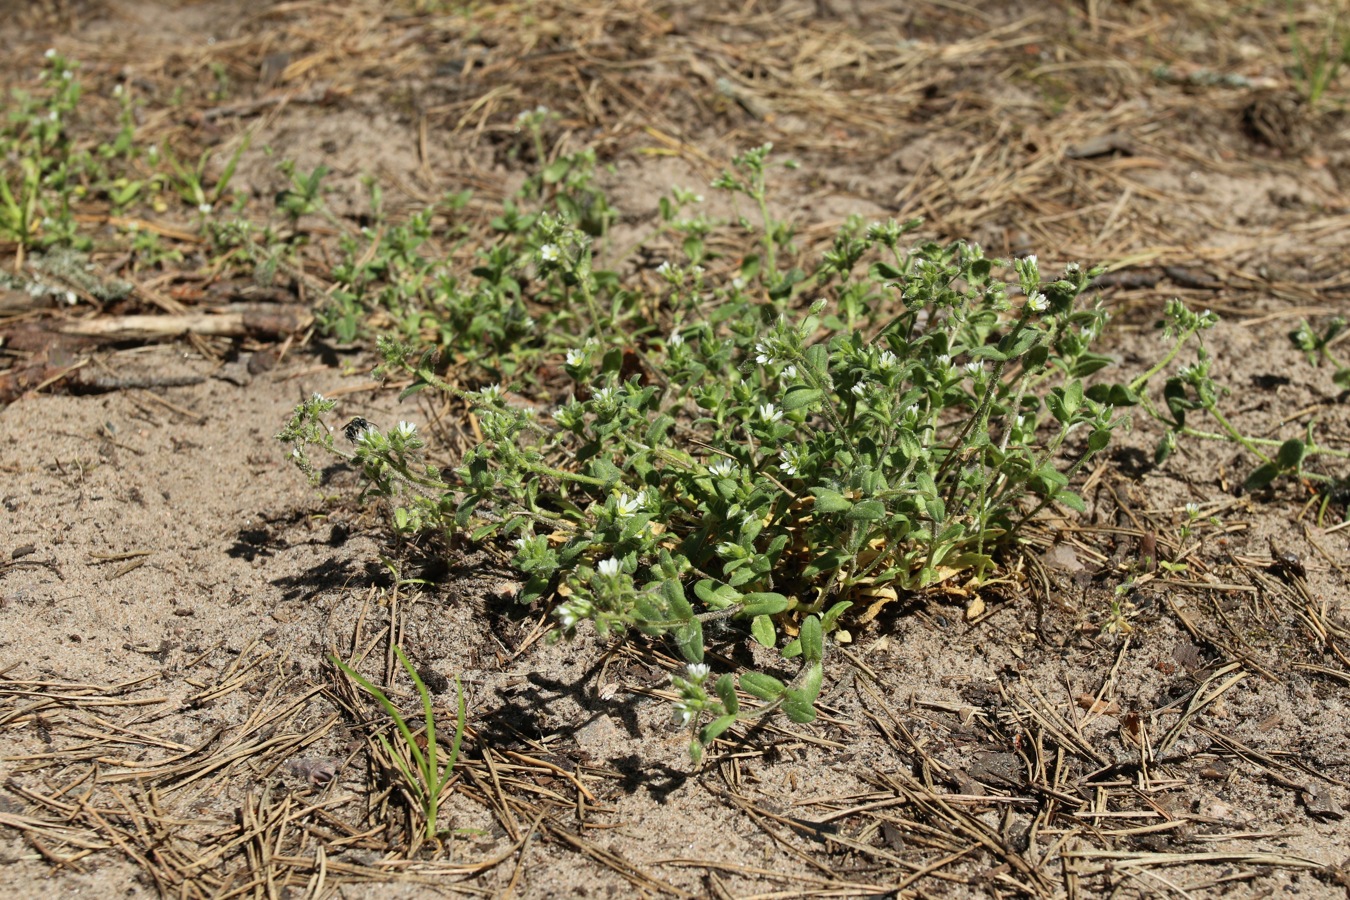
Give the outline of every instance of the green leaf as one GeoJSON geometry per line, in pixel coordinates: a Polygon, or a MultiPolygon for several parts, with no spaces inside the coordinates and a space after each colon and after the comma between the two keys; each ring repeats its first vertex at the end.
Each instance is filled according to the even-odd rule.
{"type": "Polygon", "coordinates": [[[784,690],[783,710],[792,722],[804,724],[814,721],[816,717],[815,703],[818,698],[823,681],[823,670],[820,663],[815,663],[808,668],[799,688],[784,690]]]}
{"type": "Polygon", "coordinates": [[[686,661],[693,663],[702,662],[704,654],[704,645],[701,624],[699,619],[691,619],[675,630],[675,641],[681,654],[686,661]]]}
{"type": "Polygon", "coordinates": [[[660,590],[673,618],[678,621],[687,621],[693,618],[694,612],[686,597],[682,586],[678,579],[673,578],[662,583],[660,590]]]}
{"type": "Polygon", "coordinates": [[[1085,503],[1082,497],[1072,491],[1062,490],[1055,494],[1055,500],[1078,513],[1082,513],[1086,511],[1085,503]]]}
{"type": "Polygon", "coordinates": [[[847,512],[854,504],[838,492],[825,488],[819,487],[811,489],[812,494],[815,498],[814,508],[816,512],[824,514],[847,512]]]}
{"type": "Polygon", "coordinates": [[[728,673],[721,676],[715,684],[715,690],[718,696],[727,712],[733,715],[737,714],[739,710],[739,701],[735,687],[735,679],[732,674],[728,673]]]}
{"type": "Polygon", "coordinates": [[[702,579],[694,585],[695,595],[711,609],[716,610],[724,609],[740,601],[742,596],[739,592],[730,586],[710,579],[702,579]]]}
{"type": "Polygon", "coordinates": [[[785,411],[791,411],[812,405],[820,401],[824,396],[822,391],[803,385],[796,385],[788,389],[782,398],[782,406],[785,411]]]}
{"type": "Polygon", "coordinates": [[[740,688],[747,693],[764,701],[772,701],[778,699],[783,693],[786,688],[783,682],[772,676],[756,672],[746,672],[740,676],[740,688]]]}
{"type": "Polygon", "coordinates": [[[865,500],[854,505],[848,512],[847,519],[851,521],[866,522],[878,521],[886,516],[886,507],[880,500],[865,500]]]}
{"type": "Polygon", "coordinates": [[[751,633],[756,641],[766,648],[773,648],[776,643],[776,628],[770,616],[757,616],[751,622],[751,633]]]}
{"type": "Polygon", "coordinates": [[[1160,465],[1175,451],[1177,443],[1175,431],[1168,431],[1160,439],[1155,449],[1154,456],[1154,461],[1155,465],[1160,465]]]}
{"type": "Polygon", "coordinates": [[[1093,453],[1097,453],[1103,450],[1109,445],[1112,434],[1112,430],[1108,428],[1100,428],[1093,431],[1089,436],[1087,443],[1089,451],[1093,453]]]}
{"type": "Polygon", "coordinates": [[[1306,455],[1306,446],[1302,441],[1295,439],[1289,439],[1282,444],[1277,454],[1277,461],[1285,470],[1297,471],[1306,455]]]}
{"type": "Polygon", "coordinates": [[[1120,407],[1139,405],[1140,400],[1139,395],[1124,384],[1095,384],[1087,389],[1086,396],[1095,402],[1120,407]]]}
{"type": "Polygon", "coordinates": [[[769,616],[781,613],[788,609],[791,601],[784,595],[772,592],[757,592],[744,594],[742,607],[738,615],[743,616],[769,616]]]}
{"type": "Polygon", "coordinates": [[[1186,385],[1178,378],[1169,378],[1165,384],[1163,391],[1164,400],[1177,426],[1184,426],[1186,410],[1197,408],[1195,404],[1187,398],[1186,385]]]}
{"type": "Polygon", "coordinates": [[[1261,465],[1250,474],[1244,483],[1244,488],[1251,490],[1258,490],[1269,486],[1281,472],[1279,464],[1272,462],[1261,465]]]}
{"type": "Polygon", "coordinates": [[[802,621],[800,636],[805,661],[809,663],[819,663],[823,658],[823,633],[820,620],[815,614],[807,617],[802,621]]]}
{"type": "Polygon", "coordinates": [[[850,601],[839,601],[832,606],[821,618],[821,626],[823,631],[827,633],[834,630],[837,621],[842,614],[854,604],[850,601]]]}
{"type": "Polygon", "coordinates": [[[737,716],[733,714],[728,714],[717,718],[704,727],[700,733],[699,740],[703,745],[709,745],[720,736],[737,721],[737,716]]]}

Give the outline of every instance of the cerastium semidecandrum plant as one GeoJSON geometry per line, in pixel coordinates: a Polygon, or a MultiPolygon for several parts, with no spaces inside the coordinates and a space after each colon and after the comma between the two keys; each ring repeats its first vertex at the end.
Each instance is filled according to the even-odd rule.
{"type": "MultiPolygon", "coordinates": [[[[924,244],[906,253],[900,242],[918,223],[848,224],[812,274],[782,269],[789,231],[771,218],[765,196],[766,147],[741,157],[718,185],[754,198],[765,219],[764,256],[722,284],[710,284],[703,240],[684,240],[690,257],[661,265],[659,304],[595,266],[591,237],[548,213],[535,215],[513,252],[487,250],[548,316],[567,316],[574,342],[558,359],[573,391],[547,418],[511,403],[497,385],[466,391],[446,378],[435,353],[389,339],[381,343],[386,371],[412,376],[412,390],[441,390],[472,402],[483,439],[448,477],[419,458],[420,438],[411,427],[360,431],[352,458],[376,493],[397,497],[395,526],[408,531],[441,528],[512,539],[526,602],[556,594],[555,616],[566,635],[588,620],[602,635],[635,631],[669,637],[689,665],[675,680],[677,721],[689,730],[693,756],[738,720],[780,709],[797,723],[813,720],[830,635],[843,629],[845,610],[862,603],[870,614],[900,593],[948,582],[979,582],[996,572],[998,554],[1038,510],[1050,504],[1083,510],[1069,483],[1088,459],[1105,448],[1121,418],[1083,382],[1111,360],[1090,350],[1106,319],[1102,309],[1079,302],[1093,274],[1075,265],[1047,279],[1034,256],[999,264],[968,243],[924,244]],[[780,652],[788,672],[713,673],[704,656],[707,642],[739,631],[780,652]],[[737,688],[762,702],[750,710],[738,697],[737,688]],[[664,308],[660,322],[640,311],[664,308]]],[[[335,447],[323,417],[333,404],[317,397],[302,405],[282,438],[294,444],[297,462],[309,466],[306,443],[335,447]]]]}

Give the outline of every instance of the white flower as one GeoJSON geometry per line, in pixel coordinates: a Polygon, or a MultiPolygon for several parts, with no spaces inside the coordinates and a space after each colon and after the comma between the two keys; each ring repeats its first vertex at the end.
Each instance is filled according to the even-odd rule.
{"type": "Polygon", "coordinates": [[[56,52],[55,48],[48,48],[44,53],[44,57],[48,59],[52,59],[56,56],[56,52]]]}
{"type": "Polygon", "coordinates": [[[213,208],[211,204],[205,202],[198,205],[198,212],[204,215],[211,213],[213,208]]]}
{"type": "Polygon", "coordinates": [[[630,518],[643,510],[646,500],[645,491],[640,491],[631,499],[627,493],[621,493],[615,505],[615,513],[620,518],[630,518]]]}
{"type": "Polygon", "coordinates": [[[779,463],[778,468],[785,474],[789,476],[793,476],[797,475],[797,467],[795,462],[792,458],[785,455],[783,461],[779,463]]]}
{"type": "Polygon", "coordinates": [[[59,120],[59,114],[57,110],[51,110],[48,115],[49,120],[54,122],[59,120]]]}
{"type": "Polygon", "coordinates": [[[116,85],[112,89],[113,96],[118,97],[122,96],[124,91],[124,86],[120,83],[116,85]]]}
{"type": "Polygon", "coordinates": [[[1073,276],[1079,274],[1081,270],[1081,265],[1077,262],[1070,262],[1066,267],[1066,274],[1073,276]]]}
{"type": "Polygon", "coordinates": [[[684,342],[684,336],[677,330],[673,330],[668,339],[668,347],[676,347],[681,346],[684,342]]]}
{"type": "Polygon", "coordinates": [[[597,570],[600,575],[607,577],[613,577],[618,575],[620,564],[617,558],[611,557],[599,562],[597,566],[597,570]]]}
{"type": "Polygon", "coordinates": [[[557,262],[560,258],[560,251],[557,245],[549,243],[542,245],[539,249],[539,254],[541,259],[546,262],[557,262]]]}
{"type": "Polygon", "coordinates": [[[416,425],[405,421],[400,421],[394,430],[394,434],[405,441],[413,437],[416,432],[416,425]]]}
{"type": "Polygon", "coordinates": [[[479,393],[485,402],[492,403],[502,398],[502,390],[499,384],[495,383],[482,389],[479,393]]]}
{"type": "Polygon", "coordinates": [[[587,352],[583,349],[569,349],[566,355],[566,365],[572,367],[577,367],[582,365],[587,359],[587,352]]]}
{"type": "Polygon", "coordinates": [[[731,282],[733,288],[737,290],[743,290],[747,283],[743,277],[738,275],[739,276],[734,276],[731,282]]]}
{"type": "Polygon", "coordinates": [[[723,456],[708,466],[709,473],[720,478],[727,478],[732,477],[737,468],[733,461],[723,456]]]}
{"type": "Polygon", "coordinates": [[[786,365],[782,371],[783,377],[789,379],[796,379],[797,371],[795,365],[786,365]]]}
{"type": "Polygon", "coordinates": [[[965,370],[972,378],[977,377],[983,372],[983,364],[978,361],[971,361],[964,366],[965,370]]]}
{"type": "Polygon", "coordinates": [[[687,727],[691,722],[693,718],[693,712],[685,703],[680,702],[674,705],[674,716],[677,724],[681,727],[687,727]]]}
{"type": "Polygon", "coordinates": [[[892,351],[888,350],[883,350],[878,359],[878,366],[882,369],[891,369],[897,365],[898,359],[892,351]]]}
{"type": "Polygon", "coordinates": [[[519,550],[524,550],[529,542],[529,538],[522,536],[512,540],[513,545],[519,550]]]}
{"type": "Polygon", "coordinates": [[[856,396],[861,397],[865,394],[865,384],[861,381],[854,384],[849,390],[856,396]]]}
{"type": "Polygon", "coordinates": [[[1048,307],[1048,300],[1043,293],[1033,289],[1027,296],[1026,304],[1027,308],[1034,312],[1040,313],[1045,311],[1048,307]]]}
{"type": "Polygon", "coordinates": [[[1200,508],[1198,503],[1190,502],[1185,505],[1185,511],[1190,519],[1194,520],[1200,516],[1200,508]]]}
{"type": "Polygon", "coordinates": [[[615,388],[607,386],[596,391],[593,396],[594,401],[599,405],[609,405],[614,401],[615,395],[615,388]]]}
{"type": "Polygon", "coordinates": [[[657,273],[663,276],[666,276],[670,274],[673,268],[669,261],[663,261],[657,268],[657,273]]]}
{"type": "Polygon", "coordinates": [[[755,358],[757,363],[761,365],[768,365],[774,363],[774,358],[769,347],[764,340],[756,343],[755,350],[756,354],[755,358]]]}
{"type": "Polygon", "coordinates": [[[701,682],[709,676],[710,672],[710,668],[707,664],[699,663],[691,663],[686,665],[687,677],[691,680],[701,682]]]}
{"type": "Polygon", "coordinates": [[[782,411],[778,409],[771,403],[766,403],[758,407],[758,411],[761,418],[770,423],[779,421],[782,417],[782,411]]]}

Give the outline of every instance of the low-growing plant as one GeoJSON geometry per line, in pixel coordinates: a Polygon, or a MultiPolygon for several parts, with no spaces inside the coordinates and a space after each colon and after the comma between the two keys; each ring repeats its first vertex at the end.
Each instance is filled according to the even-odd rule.
{"type": "MultiPolygon", "coordinates": [[[[1315,438],[1311,423],[1302,438],[1278,438],[1250,435],[1237,428],[1220,407],[1223,392],[1211,374],[1212,359],[1202,343],[1197,349],[1196,360],[1165,380],[1161,393],[1164,408],[1160,408],[1148,391],[1149,382],[1163,371],[1191,339],[1218,323],[1218,317],[1209,311],[1196,314],[1175,298],[1167,303],[1164,316],[1164,336],[1172,340],[1172,347],[1160,362],[1127,385],[1097,385],[1089,395],[1120,406],[1137,404],[1167,428],[1155,449],[1155,462],[1162,463],[1176,450],[1180,437],[1223,441],[1239,445],[1259,462],[1243,482],[1246,489],[1264,489],[1280,478],[1292,478],[1323,487],[1323,499],[1327,501],[1344,483],[1344,479],[1309,467],[1319,457],[1350,460],[1350,451],[1322,445],[1315,438]],[[1196,427],[1189,414],[1197,411],[1211,418],[1220,430],[1216,431],[1196,427]]],[[[1343,369],[1326,348],[1340,328],[1333,322],[1320,338],[1306,324],[1292,336],[1297,346],[1315,360],[1328,360],[1343,369]]]]}
{"type": "Polygon", "coordinates": [[[402,787],[424,818],[426,839],[434,840],[438,835],[437,819],[440,800],[452,778],[464,735],[466,715],[462,684],[456,676],[457,709],[455,730],[447,758],[442,761],[436,735],[436,727],[431,695],[421,677],[400,648],[395,646],[394,651],[401,665],[414,685],[422,705],[423,725],[421,733],[415,733],[413,727],[384,691],[334,654],[329,657],[332,663],[376,701],[391,718],[399,739],[393,742],[382,731],[375,735],[381,747],[402,778],[402,787]]]}
{"type": "MultiPolygon", "coordinates": [[[[829,638],[845,626],[844,611],[861,603],[870,615],[904,591],[987,580],[1026,522],[1048,504],[1084,509],[1069,483],[1123,420],[1089,393],[1083,380],[1111,361],[1090,349],[1106,321],[1102,309],[1079,300],[1093,274],[1075,265],[1047,280],[1034,256],[1011,262],[1012,280],[998,276],[1005,267],[963,242],[902,249],[901,238],[919,223],[847,226],[810,278],[780,263],[785,233],[758,202],[771,233],[763,237],[764,254],[723,285],[710,284],[701,262],[664,263],[658,274],[671,328],[658,337],[607,274],[595,271],[590,237],[554,215],[539,216],[530,233],[537,248],[526,266],[509,256],[504,274],[537,298],[567,297],[576,311],[570,346],[559,360],[574,391],[547,419],[511,403],[498,385],[468,391],[442,378],[436,354],[390,338],[381,341],[386,370],[412,377],[410,391],[436,389],[473,402],[483,439],[448,477],[424,459],[421,435],[406,422],[391,430],[354,429],[354,452],[340,451],[323,419],[333,404],[317,396],[301,405],[282,435],[300,465],[314,471],[306,447],[315,443],[354,461],[374,493],[397,498],[393,524],[402,531],[462,530],[476,539],[512,538],[516,564],[527,577],[521,601],[557,594],[554,614],[566,635],[588,620],[604,635],[634,631],[670,637],[690,666],[677,680],[677,719],[689,730],[693,756],[738,720],[779,708],[796,722],[812,721],[829,638]],[[779,651],[791,678],[764,671],[714,677],[704,660],[707,644],[742,632],[779,651]],[[735,685],[764,704],[751,711],[737,701],[735,685]],[[809,291],[814,298],[804,310],[794,302],[809,291]]],[[[718,185],[763,200],[767,149],[744,155],[718,185]]]]}

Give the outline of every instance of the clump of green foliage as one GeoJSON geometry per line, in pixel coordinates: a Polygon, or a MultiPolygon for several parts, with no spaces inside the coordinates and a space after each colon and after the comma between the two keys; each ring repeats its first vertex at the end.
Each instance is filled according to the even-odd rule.
{"type": "MultiPolygon", "coordinates": [[[[1014,543],[1022,525],[1048,504],[1084,509],[1070,482],[1122,422],[1109,403],[1093,399],[1083,380],[1110,362],[1090,349],[1106,322],[1103,310],[1080,299],[1094,273],[1075,266],[1046,278],[1034,256],[1002,264],[968,243],[902,245],[918,222],[849,223],[810,273],[787,265],[792,229],[772,217],[767,200],[768,146],[739,156],[715,186],[747,196],[758,209],[760,246],[725,283],[713,283],[705,267],[711,222],[686,214],[700,198],[679,190],[663,206],[663,230],[679,237],[684,258],[658,267],[656,296],[596,267],[593,237],[563,216],[540,211],[481,253],[470,292],[483,310],[516,311],[541,321],[488,349],[520,357],[495,366],[523,377],[522,360],[549,358],[570,378],[573,394],[545,418],[511,403],[498,385],[467,389],[449,380],[439,360],[483,350],[478,338],[444,331],[431,349],[392,338],[381,341],[385,371],[413,379],[409,391],[440,390],[473,402],[484,438],[448,477],[424,460],[422,436],[412,425],[359,431],[351,457],[376,493],[398,498],[394,524],[407,532],[441,529],[512,540],[526,582],[522,602],[557,593],[555,615],[566,634],[588,620],[604,635],[632,630],[669,637],[688,662],[676,711],[696,755],[737,720],[779,709],[799,723],[813,720],[828,640],[852,605],[881,603],[901,592],[953,580],[979,582],[996,572],[998,552],[1014,543]],[[740,629],[779,652],[791,677],[765,672],[713,675],[704,660],[708,641],[740,629]],[[749,711],[738,702],[736,686],[763,703],[749,711]]],[[[318,396],[301,405],[281,437],[311,472],[308,444],[339,452],[322,417],[333,405],[318,396]]]]}

